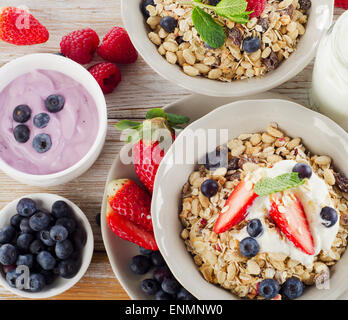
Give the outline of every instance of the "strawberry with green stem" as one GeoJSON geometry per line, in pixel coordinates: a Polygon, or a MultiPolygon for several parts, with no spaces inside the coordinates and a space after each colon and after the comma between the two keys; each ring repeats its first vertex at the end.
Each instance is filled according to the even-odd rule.
{"type": "Polygon", "coordinates": [[[132,155],[136,173],[139,179],[150,193],[152,193],[156,174],[160,163],[164,156],[166,151],[175,139],[175,129],[180,129],[180,126],[186,124],[189,120],[189,118],[169,113],[165,113],[163,109],[159,108],[154,108],[147,112],[146,116],[146,120],[142,123],[126,120],[122,120],[115,125],[115,128],[122,131],[124,130],[128,130],[127,143],[132,143],[132,155]]]}

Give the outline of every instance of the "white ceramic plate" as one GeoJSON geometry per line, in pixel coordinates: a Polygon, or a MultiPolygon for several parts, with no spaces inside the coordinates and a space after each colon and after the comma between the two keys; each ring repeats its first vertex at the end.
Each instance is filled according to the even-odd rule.
{"type": "MultiPolygon", "coordinates": [[[[109,260],[116,277],[128,294],[133,299],[151,299],[151,297],[147,296],[141,291],[140,286],[141,280],[146,278],[150,275],[138,276],[132,273],[129,269],[129,263],[132,257],[139,254],[138,246],[121,239],[114,234],[109,227],[105,217],[106,205],[106,196],[104,193],[101,218],[101,230],[104,243],[109,260]]],[[[229,98],[219,98],[197,95],[193,95],[166,106],[165,109],[168,112],[188,116],[192,122],[200,118],[216,108],[237,99],[229,98]]],[[[117,156],[112,166],[108,175],[106,185],[113,179],[128,178],[139,182],[134,170],[133,165],[124,165],[117,156]]],[[[252,97],[255,99],[276,98],[289,99],[285,97],[274,93],[265,93],[252,97]]],[[[251,99],[249,97],[243,99],[251,99]]]]}
{"type": "MultiPolygon", "coordinates": [[[[178,216],[182,186],[186,183],[189,176],[198,160],[203,158],[207,151],[214,150],[217,146],[226,144],[228,140],[237,137],[242,133],[249,132],[259,132],[266,129],[270,122],[276,122],[286,135],[293,137],[301,137],[304,144],[313,154],[324,155],[329,155],[333,160],[335,167],[341,172],[348,176],[347,160],[348,156],[348,134],[329,118],[308,109],[296,103],[278,99],[252,100],[239,101],[222,106],[196,121],[182,131],[160,164],[155,182],[151,209],[154,229],[156,240],[162,254],[175,277],[190,292],[199,299],[234,300],[238,298],[226,290],[205,281],[198,269],[180,236],[182,226],[178,216]],[[227,130],[218,143],[216,139],[202,140],[208,142],[199,148],[192,147],[187,148],[188,144],[198,147],[198,141],[207,136],[208,130],[222,130],[227,130]],[[191,159],[183,163],[179,163],[176,159],[191,159]]],[[[330,270],[331,275],[328,289],[319,290],[315,286],[311,286],[306,289],[300,299],[321,300],[341,299],[348,290],[348,279],[346,273],[348,261],[348,255],[346,252],[339,261],[330,270]]]]}

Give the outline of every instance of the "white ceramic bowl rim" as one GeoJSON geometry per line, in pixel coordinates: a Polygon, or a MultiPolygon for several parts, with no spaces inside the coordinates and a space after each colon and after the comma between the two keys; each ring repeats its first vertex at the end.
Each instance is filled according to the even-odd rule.
{"type": "Polygon", "coordinates": [[[185,74],[180,66],[169,64],[165,58],[158,53],[157,48],[148,38],[148,30],[143,16],[140,11],[140,6],[141,0],[122,0],[121,5],[123,21],[125,26],[134,45],[142,57],[151,67],[155,71],[164,78],[193,92],[211,96],[229,97],[238,96],[246,96],[267,91],[285,82],[298,74],[312,60],[314,56],[321,37],[328,28],[332,22],[334,5],[334,0],[318,0],[312,1],[312,6],[309,17],[307,31],[302,37],[299,42],[295,52],[275,70],[269,72],[261,78],[256,78],[234,81],[231,83],[212,80],[202,77],[191,77],[185,74]]]}
{"type": "MultiPolygon", "coordinates": [[[[155,181],[152,205],[151,209],[156,240],[162,254],[173,274],[182,285],[199,299],[208,299],[208,295],[216,299],[233,299],[237,298],[227,291],[205,281],[194,264],[193,259],[187,251],[183,241],[180,237],[181,224],[179,220],[180,192],[183,184],[187,181],[189,173],[193,171],[193,165],[183,165],[180,175],[176,174],[180,167],[174,167],[174,150],[182,150],[185,136],[197,128],[210,128],[209,123],[213,124],[215,119],[225,119],[220,121],[226,123],[227,119],[232,119],[230,127],[234,127],[232,122],[239,123],[238,128],[250,120],[245,118],[260,107],[259,112],[253,114],[251,127],[238,134],[255,130],[256,122],[263,123],[268,121],[267,125],[273,121],[289,122],[282,113],[293,114],[292,123],[296,122],[297,127],[281,126],[284,131],[307,131],[304,143],[312,153],[317,151],[313,149],[325,149],[335,150],[336,156],[334,160],[338,169],[348,174],[347,168],[345,164],[345,156],[348,152],[348,133],[327,117],[299,105],[293,102],[276,99],[268,99],[266,100],[247,100],[230,103],[215,110],[189,125],[178,137],[163,159],[159,167],[155,181]],[[326,141],[318,141],[314,130],[319,128],[326,141]],[[275,114],[274,119],[269,118],[258,120],[258,115],[265,112],[268,118],[270,113],[275,114]],[[311,119],[311,124],[302,124],[300,115],[307,120],[311,119]],[[244,114],[243,120],[238,120],[238,114],[244,114]],[[235,118],[225,118],[232,116],[231,112],[235,118]],[[336,143],[332,144],[334,136],[336,143]],[[311,146],[309,139],[313,141],[311,146]],[[174,180],[180,180],[180,184],[174,180]],[[307,126],[312,124],[316,127],[307,126]],[[166,214],[164,219],[163,210],[166,214]]],[[[337,299],[347,288],[347,280],[345,285],[338,285],[346,279],[342,263],[347,263],[348,255],[344,256],[332,270],[333,277],[330,282],[334,287],[336,291],[323,292],[317,293],[313,291],[316,298],[324,297],[324,299],[337,299]],[[340,272],[335,268],[341,266],[340,272]]],[[[302,299],[312,297],[312,291],[305,294],[302,299]]],[[[212,128],[222,128],[219,123],[216,127],[212,124],[212,128]]],[[[330,151],[327,152],[330,157],[330,151]]]]}
{"type": "Polygon", "coordinates": [[[54,283],[48,286],[49,289],[45,289],[39,292],[30,292],[10,287],[6,281],[2,274],[0,274],[0,284],[14,294],[27,298],[33,298],[40,299],[52,297],[60,294],[72,287],[79,281],[86,272],[92,259],[94,247],[94,240],[92,228],[87,218],[81,209],[71,201],[63,197],[54,194],[44,193],[38,193],[26,195],[14,200],[6,205],[0,212],[1,227],[5,220],[9,222],[10,217],[16,213],[12,211],[16,206],[19,200],[23,198],[31,198],[35,200],[40,200],[44,202],[49,201],[54,202],[60,200],[65,201],[72,209],[76,218],[81,224],[85,231],[87,238],[86,244],[82,249],[83,255],[80,268],[77,274],[73,278],[69,279],[57,278],[54,283]],[[62,285],[55,287],[57,281],[62,282],[62,285]],[[11,213],[7,212],[11,209],[11,213]]]}
{"type": "Polygon", "coordinates": [[[11,77],[11,69],[19,64],[29,64],[32,69],[41,69],[58,71],[67,75],[80,83],[74,76],[74,72],[80,72],[94,89],[99,101],[95,101],[98,110],[99,124],[98,133],[92,146],[85,156],[72,166],[56,173],[44,175],[36,175],[23,172],[12,167],[0,158],[0,167],[4,168],[4,171],[15,174],[17,176],[21,176],[24,182],[26,181],[37,180],[44,181],[50,179],[56,179],[65,176],[74,171],[78,168],[82,167],[97,150],[100,144],[104,142],[107,130],[107,108],[104,95],[94,77],[82,66],[70,59],[55,54],[47,53],[37,53],[28,55],[12,60],[0,68],[0,76],[5,73],[6,77],[11,79],[2,83],[0,90],[3,90],[10,82],[16,78],[11,77]],[[51,66],[43,68],[39,66],[43,59],[51,61],[51,66]],[[63,64],[67,65],[70,71],[69,73],[58,68],[57,65],[61,66],[63,64]]]}

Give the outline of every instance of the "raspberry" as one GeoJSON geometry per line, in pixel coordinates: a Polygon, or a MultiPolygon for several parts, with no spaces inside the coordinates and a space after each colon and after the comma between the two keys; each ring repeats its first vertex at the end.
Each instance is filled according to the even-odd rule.
{"type": "Polygon", "coordinates": [[[348,0],[335,0],[335,6],[345,9],[348,9],[348,0]]]}
{"type": "Polygon", "coordinates": [[[28,12],[22,9],[17,8],[13,7],[6,7],[1,11],[0,9],[0,39],[6,42],[17,45],[31,45],[43,43],[47,42],[49,38],[49,34],[46,28],[35,18],[28,12]]]}
{"type": "Polygon", "coordinates": [[[61,53],[67,57],[81,64],[86,64],[92,62],[93,56],[97,49],[100,41],[98,36],[96,32],[89,28],[87,29],[78,30],[68,34],[62,38],[60,45],[61,49],[61,53]]]}
{"type": "Polygon", "coordinates": [[[259,17],[264,10],[266,6],[267,0],[247,0],[248,4],[247,9],[247,11],[254,11],[254,12],[250,14],[250,18],[257,17],[259,17]]]}
{"type": "Polygon", "coordinates": [[[105,62],[94,65],[87,70],[93,75],[93,76],[96,80],[100,86],[104,94],[107,94],[113,92],[113,91],[121,81],[121,74],[119,70],[115,64],[106,62],[105,62]]]}
{"type": "Polygon", "coordinates": [[[116,63],[124,64],[128,64],[133,63],[137,60],[138,54],[131,41],[126,30],[120,27],[114,27],[104,38],[102,43],[98,49],[99,56],[108,61],[116,63]]]}

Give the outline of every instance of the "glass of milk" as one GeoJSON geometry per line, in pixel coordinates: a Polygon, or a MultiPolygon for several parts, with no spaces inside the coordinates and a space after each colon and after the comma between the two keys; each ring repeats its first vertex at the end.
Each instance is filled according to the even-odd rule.
{"type": "Polygon", "coordinates": [[[346,11],[330,29],[326,35],[321,40],[317,54],[313,74],[311,97],[311,103],[313,108],[332,119],[348,132],[348,11],[346,11]]]}

